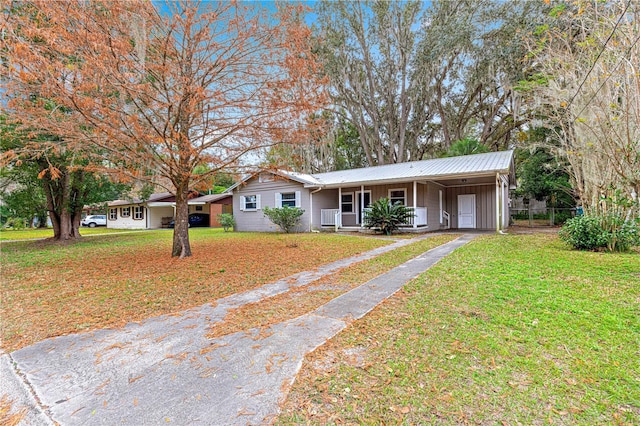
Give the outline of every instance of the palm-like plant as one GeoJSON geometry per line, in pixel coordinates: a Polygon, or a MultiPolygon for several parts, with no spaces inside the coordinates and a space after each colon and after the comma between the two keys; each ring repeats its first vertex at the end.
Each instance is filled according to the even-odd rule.
{"type": "Polygon", "coordinates": [[[400,225],[407,223],[415,216],[412,208],[404,206],[399,201],[392,205],[388,198],[381,198],[370,205],[370,208],[365,212],[364,221],[365,227],[369,228],[377,228],[386,235],[390,235],[393,231],[398,229],[400,225]]]}

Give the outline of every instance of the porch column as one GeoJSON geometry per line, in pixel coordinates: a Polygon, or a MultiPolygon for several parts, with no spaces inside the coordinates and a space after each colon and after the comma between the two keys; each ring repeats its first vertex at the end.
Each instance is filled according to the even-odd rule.
{"type": "Polygon", "coordinates": [[[360,198],[360,224],[361,228],[364,227],[364,185],[361,185],[360,198]]]}
{"type": "Polygon", "coordinates": [[[503,230],[509,226],[509,222],[508,221],[505,225],[505,222],[509,216],[509,212],[507,211],[506,210],[507,206],[505,202],[504,195],[507,183],[505,182],[504,178],[500,179],[500,197],[501,203],[500,210],[502,213],[502,222],[500,222],[500,224],[503,230]]]}
{"type": "MultiPolygon", "coordinates": [[[[342,208],[341,204],[342,194],[342,190],[340,186],[338,189],[338,214],[341,222],[342,214],[342,208]]],[[[338,220],[336,220],[335,227],[336,231],[338,230],[339,224],[338,220]]]]}
{"type": "Polygon", "coordinates": [[[499,173],[497,173],[496,178],[496,228],[496,232],[499,232],[500,228],[500,177],[499,173]]]}
{"type": "MultiPolygon", "coordinates": [[[[413,181],[413,207],[414,215],[417,211],[417,181],[413,181]]],[[[417,218],[418,217],[414,216],[413,223],[413,228],[417,228],[417,218]]]]}
{"type": "Polygon", "coordinates": [[[314,212],[313,207],[313,195],[314,191],[309,191],[309,209],[310,213],[309,218],[309,232],[313,232],[313,216],[314,212]]]}

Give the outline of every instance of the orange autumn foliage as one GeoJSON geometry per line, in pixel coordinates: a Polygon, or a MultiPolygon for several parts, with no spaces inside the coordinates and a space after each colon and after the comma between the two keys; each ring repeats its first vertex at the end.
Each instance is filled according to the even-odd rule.
{"type": "Polygon", "coordinates": [[[176,216],[172,256],[191,256],[187,225],[187,195],[189,190],[221,171],[238,166],[246,154],[277,144],[283,140],[305,140],[306,118],[325,104],[324,82],[319,76],[319,67],[309,41],[310,30],[304,25],[302,5],[282,4],[275,16],[252,5],[234,2],[166,2],[158,10],[151,1],[59,2],[38,0],[17,6],[7,21],[7,39],[9,112],[23,127],[43,129],[72,143],[90,146],[95,163],[120,179],[143,181],[162,186],[176,195],[176,216]]]}

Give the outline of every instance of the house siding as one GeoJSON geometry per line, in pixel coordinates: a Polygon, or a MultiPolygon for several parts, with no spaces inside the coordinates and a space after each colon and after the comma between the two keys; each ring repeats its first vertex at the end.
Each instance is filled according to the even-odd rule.
{"type": "Polygon", "coordinates": [[[317,230],[321,229],[321,209],[339,209],[338,194],[338,190],[334,189],[330,189],[328,190],[322,190],[313,194],[312,193],[313,201],[313,213],[312,228],[317,230]]]}
{"type": "Polygon", "coordinates": [[[495,184],[487,184],[479,186],[471,186],[447,188],[446,193],[446,210],[451,214],[451,228],[458,228],[458,203],[457,201],[458,195],[469,194],[476,194],[476,229],[487,230],[496,228],[496,196],[495,184]]]}
{"type": "Polygon", "coordinates": [[[309,210],[309,190],[304,188],[302,184],[294,181],[289,181],[278,179],[268,182],[260,182],[257,176],[248,180],[245,184],[234,189],[233,194],[233,209],[238,231],[243,231],[274,232],[279,231],[278,225],[273,224],[264,214],[263,207],[275,207],[275,194],[299,191],[301,195],[300,202],[300,207],[305,211],[301,218],[297,231],[308,231],[310,222],[311,213],[309,210]],[[240,200],[241,196],[254,195],[261,195],[261,209],[254,211],[245,211],[241,210],[240,200]]]}
{"type": "MultiPolygon", "coordinates": [[[[427,208],[427,225],[430,230],[437,230],[445,227],[440,221],[439,190],[445,189],[432,183],[429,183],[425,185],[418,185],[419,196],[418,199],[418,206],[427,208]],[[420,194],[422,194],[423,199],[420,198],[420,194]],[[420,191],[421,187],[423,191],[420,191]]],[[[443,197],[447,193],[443,190],[443,197]]],[[[444,199],[443,201],[443,209],[444,207],[444,199]]]]}
{"type": "Polygon", "coordinates": [[[133,204],[129,205],[125,205],[109,208],[117,208],[117,220],[109,220],[107,212],[107,228],[118,229],[146,229],[147,225],[149,210],[145,205],[144,210],[144,218],[141,220],[137,220],[133,219],[133,211],[135,206],[139,206],[139,204],[133,204]],[[130,208],[130,217],[122,217],[122,208],[130,208]]]}

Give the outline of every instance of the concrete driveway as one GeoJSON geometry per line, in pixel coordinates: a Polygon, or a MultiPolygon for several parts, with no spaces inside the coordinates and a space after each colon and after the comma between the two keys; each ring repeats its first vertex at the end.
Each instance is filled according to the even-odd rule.
{"type": "Polygon", "coordinates": [[[128,325],[121,329],[110,329],[49,339],[0,357],[0,395],[7,393],[20,405],[29,407],[29,413],[23,424],[100,425],[126,424],[135,425],[158,424],[205,425],[265,424],[274,420],[279,412],[279,404],[283,401],[301,366],[304,356],[346,327],[352,321],[360,318],[411,280],[457,248],[471,240],[475,235],[464,236],[427,252],[332,300],[314,311],[291,320],[276,324],[267,329],[253,329],[212,339],[205,337],[210,326],[222,320],[230,309],[288,291],[292,287],[304,285],[354,262],[364,260],[415,241],[405,240],[321,267],[313,271],[300,273],[254,290],[233,295],[209,304],[174,315],[167,315],[128,325]]]}

